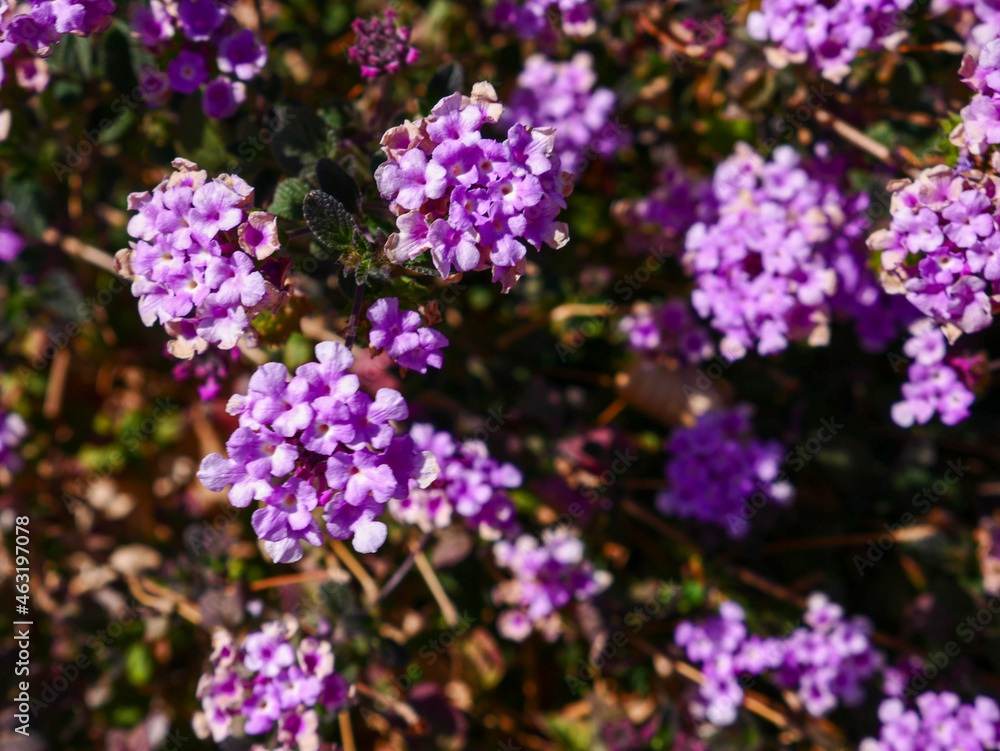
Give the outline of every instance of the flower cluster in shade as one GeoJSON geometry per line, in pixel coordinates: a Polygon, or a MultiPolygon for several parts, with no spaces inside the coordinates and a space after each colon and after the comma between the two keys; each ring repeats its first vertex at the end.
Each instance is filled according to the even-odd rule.
{"type": "Polygon", "coordinates": [[[434,266],[444,278],[453,273],[492,268],[494,282],[499,281],[506,293],[524,272],[528,246],[561,248],[568,241],[567,226],[556,219],[573,184],[560,170],[558,159],[552,156],[555,136],[552,128],[528,128],[519,124],[510,127],[503,142],[481,136],[483,125],[497,122],[504,111],[491,85],[478,82],[469,98],[457,92],[436,103],[429,116],[389,129],[380,142],[388,160],[377,168],[375,178],[382,197],[389,200],[398,231],[390,236],[385,249],[392,263],[405,264],[429,250],[434,266]]]}
{"type": "Polygon", "coordinates": [[[627,129],[611,118],[616,106],[616,96],[609,88],[596,87],[597,77],[593,67],[593,58],[589,53],[579,52],[568,62],[555,62],[538,53],[528,58],[507,103],[500,125],[506,127],[519,123],[529,127],[551,127],[555,129],[554,153],[559,159],[560,169],[579,177],[592,159],[608,159],[630,139],[627,129]]]}
{"type": "Polygon", "coordinates": [[[226,350],[234,348],[243,336],[252,332],[251,321],[262,312],[276,310],[288,295],[283,289],[286,265],[268,257],[280,248],[275,217],[265,212],[253,210],[254,189],[239,176],[223,174],[209,181],[206,172],[187,160],[177,159],[172,163],[176,171],[151,191],[129,194],[128,209],[138,212],[128,221],[127,232],[136,240],[116,255],[116,271],[132,282],[132,294],[139,299],[139,312],[145,326],[161,323],[172,338],[168,351],[183,359],[205,352],[210,345],[226,350]]]}
{"type": "Polygon", "coordinates": [[[18,86],[28,91],[39,93],[46,89],[50,79],[46,58],[66,35],[85,37],[101,32],[109,26],[116,6],[111,0],[31,0],[27,2],[11,2],[0,0],[0,63],[0,84],[6,81],[11,71],[18,86]]]}
{"type": "Polygon", "coordinates": [[[535,39],[544,44],[550,45],[556,41],[556,32],[552,20],[558,17],[560,30],[566,35],[572,37],[582,37],[592,34],[597,28],[593,0],[500,0],[493,12],[495,24],[513,30],[523,39],[535,39]]]}
{"type": "Polygon", "coordinates": [[[199,738],[211,738],[220,745],[228,739],[250,736],[250,740],[263,741],[259,736],[269,736],[272,751],[306,751],[320,748],[319,726],[322,714],[337,712],[349,704],[351,687],[343,677],[334,672],[335,658],[329,641],[302,635],[293,619],[264,623],[260,630],[249,634],[238,643],[226,629],[217,629],[213,634],[213,649],[210,659],[211,667],[199,680],[196,694],[202,709],[193,717],[193,726],[199,738]]]}
{"type": "Polygon", "coordinates": [[[208,489],[219,492],[231,485],[228,495],[231,504],[242,509],[259,500],[262,505],[252,514],[252,526],[273,561],[283,563],[298,561],[303,556],[302,540],[316,547],[323,544],[323,530],[312,512],[322,507],[326,532],[333,540],[351,539],[356,551],[368,554],[379,549],[387,537],[387,526],[378,520],[389,500],[407,497],[411,481],[424,488],[438,476],[433,454],[419,452],[409,435],[397,436],[393,422],[408,418],[408,407],[400,392],[387,388],[379,389],[374,398],[359,390],[359,378],[348,371],[354,364],[353,354],[340,342],[324,342],[316,345],[316,361],[299,365],[292,378],[282,363],[268,363],[259,367],[249,381],[247,394],[231,396],[226,411],[239,417],[239,426],[226,443],[228,458],[213,453],[204,458],[197,476],[208,489]]]}
{"type": "Polygon", "coordinates": [[[878,739],[866,738],[860,744],[859,751],[993,751],[1000,748],[1000,709],[994,699],[980,695],[970,704],[962,703],[960,697],[950,692],[937,693],[928,691],[915,697],[916,708],[909,708],[898,698],[887,699],[880,704],[878,714],[881,725],[878,739]]]}
{"type": "Polygon", "coordinates": [[[630,348],[649,357],[667,356],[689,365],[695,365],[713,357],[715,350],[710,334],[695,318],[686,300],[674,298],[655,305],[644,302],[636,303],[630,314],[622,318],[619,324],[619,331],[626,335],[630,348]]]}
{"type": "Polygon", "coordinates": [[[21,254],[27,244],[27,239],[15,229],[12,218],[13,206],[7,202],[0,202],[0,262],[12,262],[21,254]]]}
{"type": "Polygon", "coordinates": [[[670,487],[656,496],[656,507],[662,514],[694,519],[700,522],[724,527],[732,538],[742,538],[750,528],[744,511],[748,508],[757,509],[770,502],[787,506],[794,498],[795,492],[781,468],[786,451],[777,441],[762,441],[753,436],[749,409],[740,407],[730,410],[712,410],[701,415],[693,427],[676,427],[665,446],[670,455],[664,469],[670,487]]]}
{"type": "Polygon", "coordinates": [[[354,20],[351,27],[356,36],[356,42],[348,50],[349,59],[360,65],[362,77],[374,78],[380,75],[396,73],[404,65],[411,65],[419,58],[419,50],[409,44],[410,29],[396,24],[397,14],[393,9],[386,9],[381,17],[374,15],[367,21],[360,18],[354,20]]]}
{"type": "Polygon", "coordinates": [[[741,359],[751,348],[763,355],[779,353],[792,341],[803,340],[816,347],[829,341],[829,321],[836,315],[853,321],[863,347],[877,352],[896,336],[902,323],[912,320],[912,309],[885,295],[868,267],[864,236],[868,226],[868,195],[851,193],[846,186],[846,165],[831,157],[825,144],[817,145],[813,159],[802,158],[789,144],[776,147],[769,162],[746,143],[738,144],[734,153],[719,165],[713,177],[713,192],[719,215],[713,222],[698,222],[688,231],[682,263],[695,280],[691,305],[721,333],[720,353],[729,360],[741,359]]]}
{"type": "Polygon", "coordinates": [[[795,691],[807,713],[818,717],[829,713],[840,704],[855,706],[865,699],[864,682],[874,677],[882,666],[884,657],[871,643],[872,625],[862,615],[847,619],[842,608],[822,593],[815,593],[808,598],[802,626],[781,638],[750,635],[746,627],[744,609],[730,601],[721,604],[718,614],[698,624],[686,621],[679,624],[675,632],[675,642],[684,649],[689,660],[700,665],[707,680],[698,688],[698,698],[691,707],[692,713],[718,726],[727,726],[735,721],[744,697],[745,676],[767,676],[776,686],[795,691]]]}
{"type": "Polygon", "coordinates": [[[157,97],[147,97],[147,101],[154,105],[165,103],[172,91],[186,95],[201,91],[202,109],[207,116],[218,119],[232,117],[246,98],[246,82],[255,78],[265,65],[268,56],[266,48],[251,30],[240,28],[231,12],[232,3],[221,0],[180,0],[176,2],[150,0],[131,4],[130,13],[133,34],[147,50],[166,66],[163,89],[157,97]]]}
{"type": "Polygon", "coordinates": [[[633,254],[653,254],[657,259],[682,249],[686,233],[697,222],[711,222],[717,213],[711,181],[682,164],[675,149],[671,147],[660,150],[659,156],[654,157],[661,165],[653,189],[643,197],[636,199],[618,199],[612,206],[612,216],[626,233],[626,249],[633,254]]]}
{"type": "Polygon", "coordinates": [[[448,527],[458,515],[485,539],[495,540],[502,536],[511,537],[519,533],[514,504],[506,491],[522,486],[522,474],[511,463],[502,463],[491,456],[485,443],[477,438],[458,443],[447,431],[436,431],[431,424],[417,423],[411,427],[410,435],[417,451],[428,451],[435,457],[440,473],[433,482],[424,489],[411,481],[409,495],[389,502],[390,513],[400,522],[415,525],[425,532],[448,527]]]}
{"type": "Polygon", "coordinates": [[[944,424],[954,425],[970,417],[969,409],[975,398],[974,387],[978,379],[972,368],[973,361],[968,358],[955,356],[950,350],[942,329],[930,318],[921,318],[910,327],[910,335],[903,348],[904,353],[913,360],[907,371],[907,382],[901,387],[903,399],[892,406],[891,413],[893,421],[902,427],[911,427],[914,423],[927,424],[937,413],[944,424]]]}
{"type": "Polygon", "coordinates": [[[861,51],[872,52],[894,47],[905,35],[902,25],[905,12],[914,0],[763,0],[759,11],[752,11],[747,18],[747,30],[751,37],[768,45],[765,50],[768,61],[777,68],[790,64],[808,63],[818,69],[829,81],[840,82],[849,72],[851,63],[861,51]]]}
{"type": "Polygon", "coordinates": [[[411,310],[400,311],[398,298],[380,298],[368,309],[366,316],[371,325],[369,336],[369,344],[376,349],[383,350],[394,363],[400,367],[426,374],[428,367],[440,369],[443,364],[443,354],[441,350],[449,344],[448,339],[435,329],[421,325],[423,321],[419,312],[411,310]]]}
{"type": "Polygon", "coordinates": [[[28,432],[27,424],[19,414],[0,408],[0,466],[12,471],[20,469],[23,463],[18,450],[28,432]]]}
{"type": "Polygon", "coordinates": [[[601,593],[611,582],[610,572],[596,569],[586,557],[583,542],[566,527],[555,527],[544,530],[539,538],[525,533],[513,541],[501,540],[494,544],[493,553],[497,565],[510,571],[514,578],[502,582],[495,587],[492,594],[495,604],[504,608],[497,617],[497,629],[502,636],[517,642],[524,641],[532,631],[537,631],[548,641],[556,641],[562,628],[558,610],[574,601],[586,601],[601,593]]]}

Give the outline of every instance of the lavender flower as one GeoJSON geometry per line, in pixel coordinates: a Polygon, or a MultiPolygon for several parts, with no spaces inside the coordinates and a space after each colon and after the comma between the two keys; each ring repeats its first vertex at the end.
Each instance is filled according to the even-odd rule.
{"type": "Polygon", "coordinates": [[[825,344],[829,337],[829,321],[835,313],[854,320],[864,346],[875,351],[895,337],[897,325],[912,318],[906,308],[893,307],[866,266],[867,256],[861,239],[867,227],[867,195],[846,193],[843,166],[830,159],[824,145],[817,146],[817,159],[806,162],[788,144],[777,147],[769,163],[746,144],[738,144],[734,154],[717,167],[713,181],[714,197],[718,205],[718,218],[715,222],[694,224],[686,236],[685,268],[696,278],[691,305],[723,335],[719,352],[729,360],[741,359],[751,347],[763,355],[781,352],[793,340],[805,339],[814,346],[825,344]]]}
{"type": "Polygon", "coordinates": [[[493,267],[493,281],[500,281],[506,293],[524,272],[528,246],[540,250],[543,243],[558,249],[568,241],[566,224],[554,221],[571,186],[558,171],[558,162],[550,157],[554,146],[554,132],[548,128],[528,129],[518,124],[509,129],[504,143],[482,137],[480,130],[486,123],[496,123],[503,110],[491,85],[479,82],[468,99],[456,92],[437,103],[429,116],[388,130],[380,141],[388,160],[376,170],[376,181],[382,196],[390,201],[390,208],[397,217],[397,232],[390,236],[385,249],[393,263],[404,264],[429,250],[436,269],[446,278],[454,268],[462,272],[493,267]]]}
{"type": "Polygon", "coordinates": [[[495,543],[493,550],[496,564],[512,572],[514,578],[497,585],[493,591],[493,600],[498,605],[512,608],[501,612],[497,621],[498,630],[504,637],[516,641],[524,641],[533,629],[542,634],[547,641],[556,641],[562,628],[557,611],[574,600],[582,601],[592,598],[607,588],[612,578],[608,572],[595,570],[591,562],[585,559],[583,543],[566,528],[558,527],[543,531],[541,540],[531,535],[522,535],[514,542],[503,540],[495,543]]]}
{"type": "Polygon", "coordinates": [[[675,429],[667,444],[670,457],[664,470],[671,488],[657,495],[656,506],[661,513],[695,519],[701,522],[727,527],[728,534],[735,539],[745,536],[749,530],[745,509],[758,508],[768,501],[787,506],[794,497],[794,489],[780,470],[785,450],[776,442],[762,442],[753,437],[748,409],[741,408],[730,411],[711,411],[701,416],[693,427],[675,429]],[[754,501],[757,495],[762,498],[761,504],[754,501]]]}
{"type": "Polygon", "coordinates": [[[334,539],[350,539],[357,552],[375,552],[386,539],[387,525],[377,520],[388,500],[407,497],[412,480],[416,487],[427,487],[437,476],[438,466],[429,452],[420,453],[409,436],[396,436],[391,422],[406,419],[409,410],[401,394],[391,389],[380,389],[374,400],[359,390],[358,376],[347,372],[354,363],[353,355],[340,343],[326,342],[316,345],[317,361],[300,365],[291,379],[281,363],[265,363],[250,379],[247,395],[233,395],[226,410],[239,418],[240,425],[227,442],[228,459],[214,453],[204,458],[197,476],[212,491],[221,491],[228,485],[231,504],[243,508],[255,500],[264,504],[252,514],[253,527],[274,562],[293,562],[303,557],[302,540],[316,546],[322,545],[322,530],[312,511],[322,506],[327,534],[334,539]]]}
{"type": "Polygon", "coordinates": [[[421,326],[422,318],[417,311],[399,311],[399,300],[395,298],[382,298],[374,303],[367,312],[366,316],[372,325],[369,335],[370,346],[384,351],[398,366],[425,374],[428,367],[441,368],[443,364],[442,348],[448,345],[448,338],[431,328],[421,326]]]}
{"type": "Polygon", "coordinates": [[[5,468],[10,471],[15,471],[23,467],[23,462],[17,450],[28,433],[28,425],[18,413],[0,410],[0,468],[5,468]]]}
{"type": "Polygon", "coordinates": [[[396,25],[397,14],[393,9],[386,9],[381,18],[375,14],[366,22],[360,18],[355,19],[351,25],[356,37],[356,42],[348,51],[350,61],[360,64],[362,77],[376,77],[380,75],[396,73],[404,65],[411,65],[418,59],[420,52],[414,47],[409,45],[410,28],[396,25]]]}
{"type": "Polygon", "coordinates": [[[284,267],[266,259],[276,245],[257,238],[276,233],[276,218],[264,212],[253,211],[253,188],[239,177],[224,174],[212,180],[193,163],[179,158],[172,163],[176,171],[151,191],[130,194],[128,208],[137,212],[129,221],[128,233],[137,240],[116,254],[116,270],[131,281],[133,295],[139,298],[139,311],[145,326],[161,323],[174,339],[169,346],[170,353],[183,360],[206,351],[211,344],[226,351],[233,348],[251,329],[251,321],[261,312],[278,308],[288,294],[282,291],[284,267]]]}
{"type": "Polygon", "coordinates": [[[624,126],[610,120],[616,105],[616,96],[611,90],[603,87],[595,88],[597,78],[593,68],[593,58],[589,53],[579,52],[569,62],[552,62],[539,53],[527,59],[500,123],[504,128],[519,123],[528,127],[551,127],[555,129],[554,155],[558,157],[560,169],[578,177],[593,158],[607,159],[628,142],[628,133],[624,126]]]}
{"type": "Polygon", "coordinates": [[[297,649],[293,642],[298,632],[298,623],[293,620],[266,622],[258,632],[249,633],[239,645],[228,631],[221,629],[214,632],[210,671],[204,674],[199,681],[196,696],[201,702],[201,710],[195,714],[192,724],[199,739],[211,736],[217,744],[237,735],[258,736],[273,732],[280,748],[319,748],[319,710],[332,713],[341,709],[349,698],[349,687],[345,680],[334,672],[334,660],[329,642],[321,642],[312,637],[299,638],[297,649]],[[242,722],[242,733],[237,732],[242,722]]]}
{"type": "Polygon", "coordinates": [[[859,52],[894,48],[906,33],[899,28],[899,19],[914,0],[835,0],[829,3],[818,0],[763,0],[760,11],[752,11],[747,18],[747,30],[751,37],[771,44],[765,50],[768,60],[773,66],[781,68],[790,63],[801,64],[807,62],[819,69],[823,76],[834,82],[840,82],[849,72],[851,63],[859,52]]]}
{"type": "Polygon", "coordinates": [[[449,433],[435,430],[433,425],[416,422],[409,432],[417,451],[430,452],[435,458],[440,470],[438,477],[428,486],[421,488],[411,480],[409,494],[402,498],[391,500],[389,504],[390,512],[400,522],[417,525],[424,531],[449,527],[455,514],[460,516],[485,539],[496,540],[502,536],[510,537],[521,532],[515,517],[514,505],[506,490],[521,487],[522,475],[512,464],[499,462],[490,456],[487,446],[481,440],[468,440],[458,445],[449,433]]]}
{"type": "Polygon", "coordinates": [[[916,708],[910,709],[898,698],[887,699],[881,703],[878,714],[881,724],[879,739],[865,738],[859,746],[859,751],[950,751],[960,749],[964,751],[988,751],[1000,748],[1000,710],[993,699],[979,695],[972,704],[963,704],[957,694],[926,692],[915,698],[916,708]]]}

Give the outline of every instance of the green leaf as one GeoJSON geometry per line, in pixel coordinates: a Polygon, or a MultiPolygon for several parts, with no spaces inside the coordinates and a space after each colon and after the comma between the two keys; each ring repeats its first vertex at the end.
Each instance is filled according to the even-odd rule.
{"type": "Polygon", "coordinates": [[[349,250],[354,246],[356,237],[359,235],[356,223],[342,203],[328,194],[318,190],[313,190],[306,195],[302,207],[305,220],[317,239],[332,250],[349,250]]]}
{"type": "Polygon", "coordinates": [[[294,220],[303,220],[303,202],[311,187],[306,181],[299,178],[288,178],[280,181],[276,187],[273,199],[268,209],[270,213],[283,218],[294,220]]]}

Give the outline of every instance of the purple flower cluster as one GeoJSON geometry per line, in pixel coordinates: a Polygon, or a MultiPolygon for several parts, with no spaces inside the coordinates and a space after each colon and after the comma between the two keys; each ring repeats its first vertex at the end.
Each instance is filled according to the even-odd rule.
{"type": "Polygon", "coordinates": [[[368,309],[366,316],[370,323],[369,342],[372,347],[384,351],[398,366],[421,373],[426,373],[429,367],[440,369],[443,364],[442,348],[449,345],[448,339],[441,333],[429,327],[421,326],[422,320],[420,313],[410,310],[399,311],[399,298],[381,298],[368,309]]]}
{"type": "Polygon", "coordinates": [[[821,593],[814,593],[808,599],[806,612],[802,618],[806,626],[796,629],[784,642],[784,660],[774,674],[775,682],[782,687],[795,690],[805,709],[814,716],[822,716],[836,708],[838,701],[847,706],[856,706],[863,701],[865,693],[862,684],[876,675],[885,660],[883,654],[874,647],[870,639],[873,629],[871,622],[862,615],[846,620],[843,608],[821,593]]]}
{"type": "Polygon", "coordinates": [[[436,269],[446,278],[455,270],[462,272],[493,267],[493,281],[500,281],[506,293],[525,271],[527,246],[560,248],[568,242],[567,226],[556,219],[573,184],[560,171],[558,159],[552,157],[554,134],[552,128],[527,128],[519,124],[509,128],[505,142],[482,137],[480,130],[486,123],[496,123],[504,110],[491,86],[485,82],[474,85],[471,98],[455,93],[436,103],[429,116],[389,129],[380,141],[388,160],[377,168],[375,175],[380,194],[389,201],[399,231],[391,235],[385,247],[391,261],[402,265],[429,250],[436,269]]]}
{"type": "Polygon", "coordinates": [[[911,336],[904,345],[904,353],[915,360],[907,370],[908,382],[902,386],[903,400],[894,404],[891,411],[892,419],[902,427],[911,427],[914,423],[926,424],[938,413],[943,424],[954,425],[970,417],[969,408],[976,396],[964,380],[961,364],[950,361],[947,342],[941,328],[928,318],[921,318],[910,327],[911,336]]]}
{"type": "Polygon", "coordinates": [[[28,432],[27,424],[19,414],[12,412],[5,412],[0,408],[0,467],[13,471],[19,470],[23,463],[21,457],[17,451],[28,432]]]}
{"type": "Polygon", "coordinates": [[[559,17],[561,29],[568,37],[583,37],[593,33],[597,27],[592,0],[523,0],[519,3],[515,0],[501,0],[494,11],[495,22],[502,27],[512,29],[523,39],[536,39],[549,44],[555,41],[555,32],[550,19],[554,16],[559,17]]]}
{"type": "Polygon", "coordinates": [[[966,54],[959,72],[964,82],[977,92],[971,101],[961,112],[962,122],[952,135],[952,140],[965,147],[973,154],[983,155],[991,145],[1000,143],[1000,65],[1000,39],[994,38],[979,51],[978,60],[966,54]]]}
{"type": "MultiPolygon", "coordinates": [[[[10,226],[0,225],[0,261],[5,262],[13,262],[21,253],[27,244],[26,238],[10,226]]],[[[0,207],[0,214],[2,214],[2,207],[0,207]]]]}
{"type": "Polygon", "coordinates": [[[334,655],[329,642],[306,636],[293,643],[298,628],[295,622],[273,621],[262,625],[261,630],[248,634],[238,645],[229,631],[220,628],[214,632],[211,671],[204,674],[199,681],[196,694],[202,709],[193,717],[193,726],[199,738],[211,737],[217,744],[237,735],[256,736],[273,733],[274,751],[289,751],[319,748],[319,711],[336,712],[348,703],[351,688],[345,679],[334,672],[334,655]]]}
{"type": "Polygon", "coordinates": [[[149,50],[158,57],[164,56],[170,47],[179,48],[167,66],[166,75],[170,90],[183,94],[192,94],[202,88],[202,107],[207,116],[218,119],[231,117],[246,98],[245,82],[255,78],[267,61],[267,50],[250,29],[240,29],[230,12],[231,3],[220,0],[180,0],[176,2],[149,0],[148,4],[139,2],[133,3],[130,9],[133,34],[149,50]],[[217,75],[213,76],[210,65],[214,59],[217,75]]]}
{"type": "Polygon", "coordinates": [[[350,539],[356,551],[368,554],[379,549],[387,537],[387,526],[378,520],[390,499],[407,497],[411,479],[424,488],[438,476],[433,454],[417,451],[410,436],[397,436],[393,422],[408,418],[408,407],[400,392],[386,388],[379,389],[374,400],[359,389],[359,377],[348,372],[355,359],[342,343],[324,342],[316,346],[317,361],[300,365],[291,379],[285,365],[270,362],[258,368],[249,382],[247,395],[233,395],[226,410],[239,418],[239,425],[226,444],[229,459],[215,453],[204,458],[197,476],[208,489],[218,492],[231,485],[228,498],[233,505],[245,509],[254,499],[264,504],[253,513],[252,525],[272,560],[279,563],[295,562],[303,556],[301,541],[322,546],[322,531],[312,512],[322,506],[327,534],[335,540],[350,539]]]}
{"type": "Polygon", "coordinates": [[[867,195],[847,192],[844,166],[830,157],[824,144],[817,146],[815,159],[806,161],[788,144],[777,147],[768,163],[746,143],[740,143],[733,154],[719,165],[712,181],[719,216],[713,223],[697,222],[687,234],[682,262],[696,280],[691,302],[698,313],[723,334],[719,352],[730,361],[742,358],[751,347],[764,356],[785,350],[790,340],[805,340],[815,346],[828,342],[830,319],[834,313],[853,319],[863,345],[875,350],[896,336],[901,312],[880,291],[877,281],[868,269],[863,237],[869,223],[865,211],[870,203],[867,195]]]}
{"type": "Polygon", "coordinates": [[[799,64],[808,62],[820,70],[823,76],[834,82],[840,82],[849,72],[851,63],[859,52],[893,48],[906,34],[900,28],[904,12],[914,0],[835,0],[831,3],[820,0],[763,0],[760,10],[751,12],[747,19],[747,31],[755,40],[771,44],[765,51],[768,61],[775,67],[783,67],[789,63],[799,64]]]}
{"type": "Polygon", "coordinates": [[[268,259],[279,247],[276,218],[264,211],[253,211],[253,188],[238,176],[224,174],[212,180],[192,162],[178,158],[172,163],[176,171],[151,191],[129,194],[128,209],[137,211],[126,228],[135,241],[116,255],[116,271],[132,282],[132,294],[139,299],[139,312],[144,324],[152,327],[158,320],[174,339],[169,346],[169,352],[183,360],[206,351],[210,344],[225,350],[232,349],[251,328],[251,321],[262,312],[276,309],[288,294],[282,291],[284,266],[268,259]]]}
{"type": "Polygon", "coordinates": [[[230,363],[238,362],[240,354],[238,350],[229,350],[226,355],[211,350],[202,355],[178,363],[172,370],[172,375],[176,383],[195,379],[199,384],[197,388],[200,400],[207,402],[217,398],[222,388],[221,380],[228,376],[230,363]]]}
{"type": "Polygon", "coordinates": [[[0,2],[0,66],[0,84],[7,78],[7,68],[12,66],[17,84],[28,91],[41,92],[47,87],[49,80],[48,67],[44,59],[52,53],[53,48],[66,35],[85,37],[101,32],[109,26],[116,7],[112,0],[30,0],[30,2],[12,3],[0,2]]]}
{"type": "Polygon", "coordinates": [[[659,158],[662,164],[655,186],[647,195],[639,199],[620,199],[613,205],[612,216],[628,233],[627,249],[634,253],[650,253],[652,248],[660,256],[675,252],[680,248],[689,229],[697,222],[710,222],[717,213],[711,181],[684,166],[673,148],[663,149],[659,158]]]}
{"type": "Polygon", "coordinates": [[[700,664],[707,680],[699,687],[698,699],[691,708],[693,713],[719,727],[734,723],[744,696],[740,675],[760,676],[769,671],[774,682],[783,688],[795,690],[806,711],[815,716],[822,716],[833,710],[839,702],[853,707],[864,699],[863,682],[873,677],[882,665],[883,655],[870,643],[871,623],[861,616],[845,620],[843,609],[822,593],[814,593],[808,600],[803,627],[797,628],[784,638],[765,638],[747,633],[743,608],[732,602],[723,602],[718,614],[697,625],[684,621],[675,630],[675,642],[684,648],[690,661],[700,664]]]}
{"type": "Polygon", "coordinates": [[[512,464],[499,462],[491,456],[485,443],[480,440],[467,440],[458,445],[449,432],[435,430],[431,424],[415,423],[409,432],[416,450],[430,452],[436,459],[440,473],[433,483],[423,489],[411,480],[409,495],[390,501],[390,512],[399,522],[417,525],[424,532],[449,527],[456,512],[485,539],[496,540],[501,536],[512,537],[520,532],[513,502],[505,491],[522,486],[522,475],[512,464]]]}
{"type": "Polygon", "coordinates": [[[420,52],[414,47],[409,45],[410,29],[396,24],[397,14],[393,9],[386,9],[381,18],[374,14],[367,22],[359,17],[352,22],[352,29],[356,36],[356,42],[348,51],[350,61],[360,64],[362,77],[376,77],[380,75],[396,73],[403,65],[411,65],[418,59],[420,52]]]}
{"type": "Polygon", "coordinates": [[[706,719],[715,726],[728,726],[735,721],[744,697],[744,689],[738,678],[741,674],[758,675],[769,669],[777,668],[783,660],[784,650],[780,639],[748,636],[743,609],[731,600],[720,604],[719,615],[705,619],[699,626],[687,621],[679,623],[675,631],[675,642],[685,649],[688,660],[700,665],[707,681],[698,688],[698,699],[689,708],[695,716],[706,719]]]}
{"type": "Polygon", "coordinates": [[[578,52],[569,62],[553,62],[540,53],[529,56],[517,80],[517,86],[512,93],[500,124],[506,128],[518,123],[530,127],[551,127],[555,129],[554,151],[562,170],[579,177],[592,159],[610,157],[629,140],[624,126],[610,120],[616,105],[615,93],[606,87],[595,88],[597,77],[593,69],[593,57],[587,52],[578,52]]]}
{"type": "Polygon", "coordinates": [[[894,698],[883,701],[878,713],[881,724],[879,739],[865,738],[860,745],[858,751],[991,751],[1000,748],[1000,709],[993,699],[979,695],[972,704],[963,704],[956,694],[949,692],[926,692],[915,698],[916,709],[907,709],[901,700],[894,698]]]}
{"type": "Polygon", "coordinates": [[[694,365],[713,357],[715,351],[713,342],[707,330],[696,321],[686,300],[675,298],[654,306],[644,302],[635,304],[630,315],[623,317],[619,324],[619,330],[628,336],[629,347],[653,358],[664,354],[685,364],[694,365]]]}
{"type": "Polygon", "coordinates": [[[942,165],[924,171],[914,180],[900,180],[890,183],[892,221],[889,227],[872,234],[868,246],[881,252],[882,284],[890,294],[904,294],[911,304],[942,327],[947,338],[953,343],[962,333],[972,333],[989,327],[993,319],[990,297],[1000,281],[1000,237],[995,216],[999,178],[974,172],[964,172],[942,165]]]}
{"type": "Polygon", "coordinates": [[[744,407],[731,410],[714,410],[701,415],[693,427],[680,427],[674,430],[665,447],[671,453],[664,470],[670,488],[657,494],[656,507],[663,514],[695,519],[700,522],[726,527],[731,538],[742,538],[749,530],[747,510],[755,511],[770,501],[787,506],[794,497],[794,489],[780,470],[785,451],[777,441],[760,441],[753,436],[749,410],[744,407]]]}
{"type": "Polygon", "coordinates": [[[535,629],[548,641],[555,641],[560,634],[561,625],[557,611],[574,600],[584,601],[602,592],[611,583],[611,575],[605,571],[596,570],[591,562],[585,558],[585,549],[581,540],[563,526],[543,530],[541,540],[530,534],[521,535],[513,542],[503,540],[496,542],[493,549],[495,562],[512,573],[514,578],[500,583],[493,589],[493,600],[499,606],[509,606],[498,615],[497,626],[499,633],[506,638],[519,642],[524,641],[535,629]]]}

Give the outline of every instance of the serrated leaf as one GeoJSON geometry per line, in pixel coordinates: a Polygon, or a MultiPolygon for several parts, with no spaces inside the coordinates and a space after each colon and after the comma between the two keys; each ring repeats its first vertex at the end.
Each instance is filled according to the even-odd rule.
{"type": "Polygon", "coordinates": [[[316,177],[321,190],[338,200],[350,213],[359,213],[362,195],[360,187],[353,177],[337,163],[326,157],[319,159],[316,165],[316,177]]]}
{"type": "Polygon", "coordinates": [[[299,178],[287,178],[280,181],[276,187],[273,199],[268,209],[271,214],[284,218],[294,220],[300,220],[304,219],[303,210],[303,202],[311,187],[306,181],[299,178]]]}
{"type": "Polygon", "coordinates": [[[302,205],[304,219],[318,240],[333,250],[346,250],[352,248],[359,233],[355,221],[341,202],[323,191],[313,190],[306,195],[302,205]]]}

